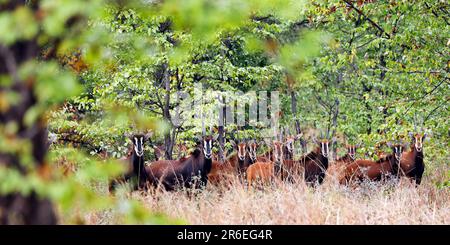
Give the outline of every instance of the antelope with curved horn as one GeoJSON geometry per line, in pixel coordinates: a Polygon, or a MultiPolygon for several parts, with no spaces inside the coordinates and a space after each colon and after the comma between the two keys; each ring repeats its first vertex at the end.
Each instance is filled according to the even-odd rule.
{"type": "MultiPolygon", "coordinates": [[[[263,154],[264,155],[257,155],[257,152],[258,146],[264,143],[263,141],[259,142],[259,144],[256,140],[252,140],[247,144],[248,150],[248,154],[250,158],[251,163],[250,165],[255,163],[256,162],[269,162],[273,160],[269,157],[267,157],[263,154]]],[[[271,152],[268,154],[271,155],[271,152]]]]}
{"type": "Polygon", "coordinates": [[[274,140],[272,146],[273,144],[273,162],[260,162],[258,161],[248,167],[247,172],[247,181],[249,186],[251,186],[255,183],[266,184],[272,181],[275,177],[280,175],[283,169],[283,149],[282,144],[279,140],[274,140]]]}
{"type": "Polygon", "coordinates": [[[214,161],[213,160],[211,172],[208,175],[208,179],[211,184],[216,185],[222,184],[227,185],[231,185],[232,181],[235,176],[239,176],[239,166],[244,165],[244,164],[239,162],[239,158],[245,160],[246,156],[245,148],[245,144],[238,143],[237,145],[235,142],[236,138],[235,137],[235,131],[233,130],[230,134],[230,142],[236,151],[225,159],[224,162],[214,161]]]}
{"type": "Polygon", "coordinates": [[[283,149],[284,155],[283,164],[282,179],[285,180],[292,182],[295,180],[295,177],[299,177],[302,173],[304,169],[303,170],[302,165],[299,160],[295,160],[294,157],[296,152],[295,147],[295,142],[299,140],[303,140],[301,138],[303,134],[301,132],[300,134],[294,135],[290,135],[286,136],[285,141],[283,145],[283,149]]]}
{"type": "Polygon", "coordinates": [[[206,131],[202,114],[202,134],[201,141],[197,148],[191,153],[189,157],[178,160],[162,160],[153,162],[148,166],[146,168],[147,175],[149,176],[149,182],[155,187],[162,187],[166,190],[175,190],[177,186],[189,188],[201,188],[207,185],[208,179],[208,174],[210,173],[212,166],[212,152],[213,142],[215,139],[210,135],[206,135],[206,131]]]}
{"type": "Polygon", "coordinates": [[[354,180],[360,181],[364,179],[368,179],[374,181],[379,181],[393,177],[399,177],[400,173],[400,169],[399,167],[403,152],[404,148],[403,144],[400,143],[392,144],[389,141],[388,144],[393,153],[377,161],[365,160],[357,160],[346,167],[345,172],[345,177],[341,183],[350,183],[354,180]]]}
{"type": "Polygon", "coordinates": [[[226,160],[236,171],[236,172],[239,176],[245,173],[248,167],[251,163],[251,161],[250,157],[247,153],[247,143],[243,140],[242,140],[237,139],[237,144],[235,141],[237,137],[234,137],[234,131],[232,134],[232,138],[231,142],[233,146],[236,150],[236,152],[230,155],[226,160]]]}
{"type": "Polygon", "coordinates": [[[426,138],[427,140],[428,133],[418,133],[416,124],[415,115],[414,118],[414,129],[415,133],[410,132],[409,135],[411,139],[411,146],[410,151],[403,153],[400,163],[400,167],[402,171],[403,175],[415,181],[416,185],[420,185],[425,168],[424,162],[423,143],[426,138]]]}
{"type": "Polygon", "coordinates": [[[347,144],[345,145],[347,152],[344,156],[339,158],[332,164],[330,166],[327,171],[327,178],[331,179],[332,180],[336,180],[340,183],[344,182],[345,174],[345,170],[348,165],[352,163],[356,160],[356,152],[358,147],[359,149],[360,144],[347,144]]]}
{"type": "Polygon", "coordinates": [[[151,136],[153,132],[149,132],[145,134],[133,134],[133,135],[126,133],[125,135],[132,143],[131,157],[125,158],[120,159],[127,165],[127,170],[125,174],[118,178],[111,181],[109,187],[110,192],[114,191],[117,185],[128,181],[132,180],[133,187],[132,185],[133,190],[144,188],[146,183],[148,180],[148,176],[145,170],[144,148],[144,144],[151,136]]]}
{"type": "Polygon", "coordinates": [[[325,177],[325,174],[328,168],[329,149],[330,141],[327,139],[322,138],[323,134],[321,132],[321,140],[317,142],[316,138],[313,138],[313,142],[318,146],[314,150],[302,157],[299,162],[303,165],[304,171],[304,176],[305,182],[309,185],[322,184],[325,177]]]}

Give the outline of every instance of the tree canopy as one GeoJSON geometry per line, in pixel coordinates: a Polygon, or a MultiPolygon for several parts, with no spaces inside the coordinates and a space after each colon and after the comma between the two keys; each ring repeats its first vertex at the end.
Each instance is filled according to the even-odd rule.
{"type": "MultiPolygon", "coordinates": [[[[432,133],[429,159],[448,160],[450,39],[449,15],[450,5],[445,1],[392,1],[354,0],[296,1],[285,0],[267,1],[210,1],[206,0],[164,1],[60,1],[0,1],[0,177],[0,208],[8,209],[7,203],[16,198],[30,198],[35,195],[45,197],[48,202],[38,204],[43,208],[50,206],[49,213],[54,213],[51,203],[63,211],[62,219],[69,223],[78,222],[83,209],[123,208],[121,202],[100,193],[98,182],[119,173],[120,167],[113,160],[126,155],[129,145],[124,136],[125,132],[151,130],[155,132],[151,142],[154,146],[163,145],[164,159],[178,158],[177,142],[195,147],[195,137],[201,133],[201,120],[192,116],[199,111],[213,109],[218,93],[206,93],[201,108],[181,111],[185,118],[180,125],[172,121],[181,102],[180,91],[193,95],[195,84],[202,84],[207,89],[221,92],[233,100],[246,100],[236,92],[280,91],[281,127],[294,131],[321,130],[344,141],[363,142],[362,152],[374,158],[379,143],[407,136],[408,132],[426,131],[432,133]],[[51,171],[60,161],[71,162],[78,171],[67,173],[51,171]],[[50,137],[50,151],[46,150],[47,130],[50,137]],[[99,153],[107,155],[107,161],[98,157],[99,153]]],[[[161,214],[146,214],[138,203],[129,201],[120,218],[127,222],[159,223],[172,221],[161,214]]],[[[263,139],[262,127],[246,125],[240,128],[242,137],[263,139]]],[[[207,123],[216,133],[224,129],[228,134],[239,126],[236,122],[220,128],[217,118],[206,118],[207,123]]],[[[154,148],[148,145],[148,159],[154,159],[154,148]]],[[[222,142],[221,147],[231,150],[230,143],[222,142]]],[[[52,223],[57,222],[41,220],[37,223],[52,223]]]]}

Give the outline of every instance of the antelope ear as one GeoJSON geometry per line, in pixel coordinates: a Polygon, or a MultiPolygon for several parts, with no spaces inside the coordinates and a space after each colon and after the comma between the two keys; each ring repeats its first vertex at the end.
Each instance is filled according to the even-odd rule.
{"type": "Polygon", "coordinates": [[[427,140],[428,141],[429,140],[429,136],[431,136],[427,133],[424,133],[422,140],[427,140]]]}
{"type": "Polygon", "coordinates": [[[392,143],[389,141],[390,142],[386,142],[386,144],[388,147],[392,147],[392,143]]]}
{"type": "Polygon", "coordinates": [[[153,137],[153,132],[151,131],[150,131],[144,135],[144,141],[147,141],[152,135],[153,137]]]}
{"type": "Polygon", "coordinates": [[[318,144],[317,138],[313,137],[312,140],[312,141],[314,144],[318,144]]]}
{"type": "Polygon", "coordinates": [[[409,137],[413,138],[414,136],[412,132],[410,132],[408,133],[409,137]]]}
{"type": "Polygon", "coordinates": [[[232,148],[235,148],[237,144],[236,143],[234,140],[230,140],[230,144],[234,147],[232,148]]]}
{"type": "Polygon", "coordinates": [[[332,143],[335,143],[337,140],[336,136],[335,138],[334,136],[331,140],[332,143]]]}
{"type": "Polygon", "coordinates": [[[354,146],[356,146],[356,148],[360,148],[362,144],[363,143],[358,143],[354,146]]]}
{"type": "Polygon", "coordinates": [[[213,140],[216,141],[217,141],[217,140],[219,136],[220,135],[216,134],[213,136],[213,140]]]}
{"type": "Polygon", "coordinates": [[[194,138],[196,138],[198,142],[202,143],[203,139],[204,138],[200,135],[198,135],[194,138]]]}
{"type": "Polygon", "coordinates": [[[132,141],[133,141],[133,136],[132,138],[133,135],[128,132],[127,132],[123,134],[125,135],[124,136],[132,141]]]}

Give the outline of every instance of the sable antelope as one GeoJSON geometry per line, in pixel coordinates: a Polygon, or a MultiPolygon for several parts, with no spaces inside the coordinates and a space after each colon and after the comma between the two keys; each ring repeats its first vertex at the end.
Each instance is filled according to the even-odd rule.
{"type": "Polygon", "coordinates": [[[281,176],[282,180],[287,180],[292,182],[293,181],[295,176],[299,176],[303,169],[300,164],[298,160],[294,160],[295,153],[295,142],[301,138],[303,134],[301,133],[295,136],[291,135],[287,136],[283,145],[283,151],[284,155],[283,164],[283,170],[281,176]]]}
{"type": "Polygon", "coordinates": [[[247,172],[247,182],[250,187],[254,182],[265,183],[269,182],[274,179],[275,176],[280,174],[282,170],[283,162],[283,149],[281,141],[273,141],[273,162],[260,162],[258,161],[248,167],[247,172]]]}
{"type": "MultiPolygon", "coordinates": [[[[263,155],[257,155],[257,149],[259,145],[256,141],[251,141],[248,145],[248,153],[251,163],[249,164],[252,164],[256,162],[270,162],[274,160],[270,157],[271,156],[267,157],[263,155]]],[[[271,152],[271,150],[269,151],[271,152]]],[[[271,155],[273,154],[269,154],[271,155]]]]}
{"type": "Polygon", "coordinates": [[[233,141],[231,141],[233,146],[236,148],[236,152],[230,155],[226,160],[236,171],[237,174],[240,175],[246,172],[247,168],[250,166],[251,162],[250,156],[248,155],[247,150],[247,144],[245,141],[237,144],[233,141]]]}
{"type": "Polygon", "coordinates": [[[210,173],[212,166],[212,146],[213,138],[210,136],[204,136],[199,148],[197,148],[191,153],[189,157],[178,160],[161,160],[153,162],[148,166],[146,167],[146,171],[149,177],[149,182],[155,187],[162,186],[167,191],[175,190],[177,186],[183,186],[187,188],[199,188],[206,185],[208,180],[208,174],[210,173]],[[196,179],[198,177],[198,182],[196,179]]]}
{"type": "Polygon", "coordinates": [[[410,151],[403,153],[400,163],[400,167],[404,175],[409,178],[414,180],[417,185],[420,185],[421,181],[425,168],[423,160],[424,156],[423,151],[423,141],[427,138],[427,133],[422,134],[418,133],[414,134],[410,133],[410,135],[412,142],[410,151]]]}
{"type": "Polygon", "coordinates": [[[121,159],[127,166],[127,170],[125,174],[119,178],[114,180],[110,182],[109,188],[110,192],[114,191],[117,185],[124,182],[131,180],[133,181],[133,190],[135,190],[144,187],[148,178],[147,172],[145,171],[144,148],[144,142],[146,142],[152,134],[151,132],[146,134],[133,134],[135,135],[126,134],[127,138],[131,139],[132,145],[131,155],[127,154],[130,156],[121,159]]]}
{"type": "Polygon", "coordinates": [[[345,170],[348,165],[352,163],[356,160],[356,151],[359,146],[360,145],[348,144],[346,146],[347,153],[342,157],[337,159],[334,163],[330,165],[327,171],[327,178],[337,179],[340,183],[344,181],[345,175],[345,170]]]}
{"type": "Polygon", "coordinates": [[[233,177],[236,176],[236,172],[235,168],[233,168],[229,162],[225,161],[226,162],[213,161],[212,163],[212,167],[210,172],[208,175],[208,183],[215,185],[223,184],[226,185],[231,184],[232,182],[233,177]]]}
{"type": "MultiPolygon", "coordinates": [[[[165,158],[165,146],[164,144],[162,145],[155,145],[153,146],[154,154],[154,159],[157,160],[161,160],[165,158]]],[[[176,149],[176,157],[180,159],[186,157],[185,153],[189,150],[188,149],[186,145],[182,143],[179,143],[175,145],[174,149],[176,149]]]]}
{"type": "Polygon", "coordinates": [[[398,143],[393,145],[388,141],[388,146],[391,147],[393,153],[377,161],[365,160],[357,160],[347,166],[345,170],[345,177],[343,181],[348,183],[354,180],[359,180],[368,179],[374,181],[380,181],[393,176],[399,177],[399,168],[400,162],[404,148],[403,145],[398,143]]]}
{"type": "Polygon", "coordinates": [[[329,147],[330,141],[326,139],[322,140],[318,142],[314,138],[314,140],[318,145],[316,149],[305,155],[300,158],[299,162],[303,166],[304,170],[304,177],[305,181],[308,185],[312,185],[316,183],[321,184],[325,178],[325,174],[328,168],[329,147]]]}
{"type": "Polygon", "coordinates": [[[165,152],[165,146],[163,145],[155,145],[157,146],[153,146],[154,154],[154,159],[159,160],[163,158],[164,158],[165,152]]]}
{"type": "Polygon", "coordinates": [[[290,135],[288,137],[287,135],[283,145],[284,160],[293,160],[294,156],[294,150],[295,142],[298,136],[294,136],[290,135]]]}

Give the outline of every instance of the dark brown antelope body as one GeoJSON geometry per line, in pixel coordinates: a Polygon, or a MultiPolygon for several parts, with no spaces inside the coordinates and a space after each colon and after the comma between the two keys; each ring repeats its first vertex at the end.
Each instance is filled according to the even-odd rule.
{"type": "Polygon", "coordinates": [[[128,137],[133,142],[131,154],[131,157],[123,159],[121,159],[127,167],[127,171],[121,177],[111,181],[109,187],[110,192],[114,191],[117,185],[131,180],[133,185],[133,190],[144,188],[148,179],[148,176],[145,170],[144,147],[144,143],[150,136],[150,134],[142,135],[144,134],[136,134],[128,137]]]}
{"type": "Polygon", "coordinates": [[[379,181],[389,179],[393,177],[398,177],[400,173],[399,170],[399,163],[402,155],[403,149],[403,145],[395,145],[392,147],[393,153],[377,161],[365,160],[358,160],[348,165],[345,171],[345,182],[350,183],[353,181],[360,181],[366,179],[373,181],[379,181]]]}
{"type": "Polygon", "coordinates": [[[319,146],[313,151],[302,157],[299,162],[303,165],[305,182],[309,185],[313,185],[317,183],[321,185],[325,177],[326,172],[328,168],[329,141],[321,141],[319,146]]]}
{"type": "Polygon", "coordinates": [[[202,145],[202,149],[196,148],[189,157],[182,159],[182,161],[176,160],[162,160],[151,163],[146,169],[150,184],[151,184],[155,187],[162,187],[166,190],[170,191],[183,186],[187,188],[199,188],[206,185],[208,181],[208,175],[212,167],[212,138],[208,136],[203,139],[202,145]]]}
{"type": "Polygon", "coordinates": [[[409,178],[414,180],[417,185],[420,185],[421,181],[425,169],[424,160],[423,162],[424,157],[423,150],[423,141],[426,137],[426,134],[422,135],[420,134],[412,135],[412,143],[410,151],[403,153],[400,163],[400,167],[402,171],[402,174],[409,178]]]}

